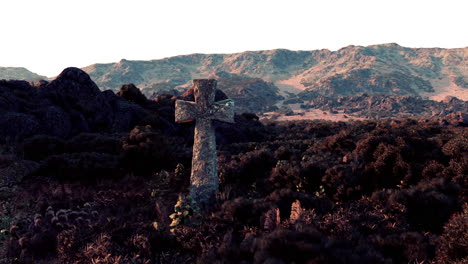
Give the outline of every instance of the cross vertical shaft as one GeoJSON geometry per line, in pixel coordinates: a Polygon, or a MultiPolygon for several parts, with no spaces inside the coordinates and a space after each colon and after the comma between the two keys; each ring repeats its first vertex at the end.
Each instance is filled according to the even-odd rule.
{"type": "Polygon", "coordinates": [[[212,124],[212,120],[208,119],[198,119],[195,126],[194,140],[192,164],[192,169],[190,183],[191,184],[190,191],[190,197],[196,201],[202,201],[207,202],[215,197],[209,197],[217,192],[219,185],[217,161],[216,145],[215,132],[212,124]]]}

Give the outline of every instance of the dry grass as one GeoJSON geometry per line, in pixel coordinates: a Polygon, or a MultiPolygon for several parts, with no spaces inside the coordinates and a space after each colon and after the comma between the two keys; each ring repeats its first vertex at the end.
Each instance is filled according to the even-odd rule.
{"type": "Polygon", "coordinates": [[[427,97],[432,100],[437,101],[442,101],[448,96],[453,96],[465,101],[468,101],[468,89],[460,87],[451,81],[447,78],[443,78],[445,79],[432,81],[432,82],[435,92],[431,93],[421,93],[421,96],[426,97],[427,97]]]}
{"type": "Polygon", "coordinates": [[[284,121],[307,120],[326,120],[338,122],[340,121],[347,122],[353,120],[365,120],[365,118],[350,116],[340,112],[336,114],[333,114],[329,112],[318,109],[309,109],[305,110],[299,109],[294,109],[292,106],[295,115],[288,116],[281,114],[281,115],[274,112],[268,112],[263,114],[260,120],[266,120],[270,119],[278,121],[284,121]]]}

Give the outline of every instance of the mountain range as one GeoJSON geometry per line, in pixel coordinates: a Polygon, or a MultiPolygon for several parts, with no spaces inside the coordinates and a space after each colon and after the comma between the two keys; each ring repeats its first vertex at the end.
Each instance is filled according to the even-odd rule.
{"type": "Polygon", "coordinates": [[[192,79],[213,77],[222,72],[253,78],[259,78],[278,87],[280,91],[298,93],[309,95],[315,93],[330,96],[348,96],[360,93],[404,95],[419,95],[441,100],[446,95],[456,96],[464,100],[468,100],[468,72],[467,61],[468,47],[457,49],[425,48],[408,48],[393,44],[389,44],[366,46],[349,46],[336,51],[323,50],[305,51],[294,51],[282,49],[261,51],[252,51],[230,54],[195,54],[148,61],[136,61],[122,60],[118,63],[96,64],[83,68],[101,88],[117,90],[123,83],[134,83],[147,94],[163,89],[187,87],[192,79]]]}
{"type": "MultiPolygon", "coordinates": [[[[190,85],[193,78],[218,78],[219,87],[230,97],[244,98],[243,106],[249,107],[247,103],[262,110],[289,97],[299,97],[304,100],[309,100],[319,96],[335,97],[365,94],[394,95],[412,95],[440,101],[447,96],[453,96],[463,100],[468,100],[468,70],[467,61],[468,47],[453,49],[431,48],[408,48],[392,43],[382,45],[360,46],[348,46],[336,51],[325,50],[297,51],[282,49],[259,51],[249,51],[231,54],[193,54],[148,61],[133,61],[123,59],[117,63],[95,64],[82,68],[102,90],[110,89],[116,91],[124,84],[132,83],[142,90],[145,95],[149,96],[163,92],[175,93],[185,91],[190,85]],[[262,102],[245,100],[245,98],[261,98],[262,102]]],[[[0,67],[0,79],[38,79],[37,75],[25,72],[24,67],[13,70],[4,71],[0,67]]]]}

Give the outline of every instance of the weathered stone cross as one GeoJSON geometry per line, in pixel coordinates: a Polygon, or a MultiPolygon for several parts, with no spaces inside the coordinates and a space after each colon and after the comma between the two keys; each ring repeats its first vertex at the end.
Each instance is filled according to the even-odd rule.
{"type": "Polygon", "coordinates": [[[193,83],[195,102],[191,102],[182,100],[176,100],[175,107],[175,121],[181,123],[196,120],[194,139],[192,164],[190,185],[190,197],[203,207],[213,199],[218,189],[219,185],[217,161],[215,133],[214,128],[212,124],[212,120],[218,120],[231,123],[234,123],[234,103],[231,99],[215,102],[216,80],[212,79],[195,79],[193,83]]]}

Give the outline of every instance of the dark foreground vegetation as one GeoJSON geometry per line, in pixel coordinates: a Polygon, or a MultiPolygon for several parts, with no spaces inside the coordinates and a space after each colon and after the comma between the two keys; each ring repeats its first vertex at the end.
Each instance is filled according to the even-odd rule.
{"type": "Polygon", "coordinates": [[[186,221],[172,227],[170,218],[179,194],[188,193],[190,145],[179,146],[176,152],[168,137],[149,127],[138,127],[122,138],[97,134],[83,134],[66,141],[51,137],[37,136],[24,141],[20,151],[26,160],[12,161],[13,155],[2,157],[2,165],[17,162],[17,170],[29,160],[41,162],[35,176],[27,177],[19,184],[1,189],[2,263],[294,263],[443,263],[464,263],[467,259],[467,224],[466,189],[468,133],[466,128],[458,126],[442,126],[437,122],[401,120],[374,122],[334,123],[320,121],[259,126],[256,131],[264,140],[222,145],[219,151],[221,190],[209,213],[200,213],[188,208],[186,221]]]}
{"type": "MultiPolygon", "coordinates": [[[[128,133],[122,128],[116,132],[108,129],[107,123],[93,121],[93,128],[81,134],[73,122],[67,135],[57,135],[56,130],[40,130],[44,134],[26,135],[20,139],[2,140],[0,148],[0,263],[75,263],[381,263],[466,263],[468,259],[468,212],[467,201],[468,131],[464,123],[442,119],[422,120],[407,119],[338,123],[319,121],[261,124],[253,114],[237,115],[235,128],[217,124],[220,189],[217,199],[207,211],[201,211],[182,196],[188,193],[190,172],[192,126],[169,123],[174,98],[161,96],[150,103],[130,86],[124,86],[114,101],[119,103],[121,112],[134,106],[123,108],[122,98],[140,105],[142,117],[128,133]]],[[[84,120],[92,120],[90,112],[84,120]]]]}

